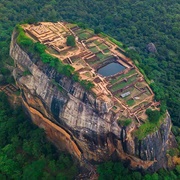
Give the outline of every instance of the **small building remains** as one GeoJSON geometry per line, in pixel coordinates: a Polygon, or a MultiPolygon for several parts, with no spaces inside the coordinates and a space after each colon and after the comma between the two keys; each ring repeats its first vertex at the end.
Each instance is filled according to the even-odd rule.
{"type": "Polygon", "coordinates": [[[122,98],[123,98],[131,94],[129,91],[127,92],[120,95],[122,98]]]}

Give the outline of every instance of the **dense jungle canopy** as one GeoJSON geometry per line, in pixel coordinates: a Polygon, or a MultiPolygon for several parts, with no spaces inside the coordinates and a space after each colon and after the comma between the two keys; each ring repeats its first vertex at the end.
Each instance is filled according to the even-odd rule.
{"type": "MultiPolygon", "coordinates": [[[[177,0],[148,0],[90,0],[52,0],[48,1],[44,0],[39,1],[37,0],[0,0],[0,85],[13,82],[9,65],[13,65],[13,61],[9,56],[9,50],[11,34],[16,24],[23,22],[33,23],[39,21],[59,21],[80,22],[85,27],[93,28],[97,31],[101,31],[124,43],[126,47],[129,47],[131,56],[138,61],[139,65],[145,72],[150,79],[156,83],[152,88],[158,95],[157,100],[166,101],[168,110],[172,118],[173,124],[180,127],[180,65],[179,61],[180,57],[180,2],[177,0]],[[148,51],[147,46],[150,42],[155,45],[157,52],[153,53],[148,51]]],[[[76,166],[70,157],[64,154],[57,154],[56,150],[47,143],[41,130],[35,128],[26,118],[20,109],[13,110],[9,108],[6,97],[0,93],[0,103],[1,107],[0,118],[0,179],[26,179],[31,176],[34,179],[39,179],[39,177],[59,179],[72,179],[78,171],[76,166]],[[34,174],[29,174],[32,170],[34,174]]],[[[180,171],[179,165],[174,171],[169,172],[161,171],[151,176],[149,174],[144,177],[138,172],[130,174],[121,164],[114,164],[110,162],[99,166],[98,171],[101,179],[109,178],[109,174],[113,178],[127,177],[130,179],[165,179],[178,179],[180,171]],[[123,170],[117,172],[117,167],[123,170]]],[[[174,132],[177,138],[180,143],[180,132],[178,128],[174,128],[174,132]]]]}

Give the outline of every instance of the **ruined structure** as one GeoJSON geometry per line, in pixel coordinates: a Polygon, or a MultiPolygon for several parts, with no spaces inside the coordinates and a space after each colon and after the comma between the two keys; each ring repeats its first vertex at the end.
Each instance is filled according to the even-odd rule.
{"type": "Polygon", "coordinates": [[[140,72],[134,65],[132,61],[124,55],[124,50],[119,47],[111,41],[109,37],[103,37],[95,35],[92,30],[82,30],[76,25],[62,22],[54,23],[48,23],[44,22],[36,25],[23,25],[26,35],[33,39],[33,41],[42,43],[47,46],[46,52],[58,58],[65,64],[70,64],[79,75],[80,79],[93,82],[94,86],[91,91],[87,91],[77,82],[59,73],[53,68],[36,58],[31,54],[22,50],[22,49],[17,43],[17,31],[13,32],[10,50],[10,54],[15,62],[15,68],[13,74],[18,85],[22,91],[22,100],[34,123],[45,130],[50,140],[54,142],[56,146],[62,149],[66,149],[81,161],[94,161],[101,162],[110,159],[114,157],[125,160],[129,160],[131,167],[147,169],[154,171],[162,167],[167,167],[167,160],[166,155],[167,149],[171,147],[174,138],[171,132],[171,122],[169,114],[167,112],[158,129],[141,139],[135,136],[135,133],[140,126],[147,121],[147,116],[145,112],[147,108],[158,109],[159,103],[153,101],[154,94],[140,72]],[[114,62],[116,66],[121,66],[121,70],[113,72],[111,75],[101,74],[99,70],[114,62]],[[76,47],[70,47],[66,45],[66,38],[70,35],[75,36],[76,42],[76,47]],[[24,77],[23,72],[27,70],[31,73],[24,77]],[[125,125],[126,120],[130,120],[129,124],[125,125]]]}

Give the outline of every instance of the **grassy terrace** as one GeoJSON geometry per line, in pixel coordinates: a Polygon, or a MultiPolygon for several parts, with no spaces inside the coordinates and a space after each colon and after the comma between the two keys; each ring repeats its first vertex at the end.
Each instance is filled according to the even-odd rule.
{"type": "Polygon", "coordinates": [[[118,84],[122,83],[123,81],[127,82],[125,80],[129,81],[127,80],[133,77],[137,76],[137,72],[136,74],[133,74],[125,78],[121,79],[113,84],[113,85],[110,87],[115,86],[118,84]]]}
{"type": "Polygon", "coordinates": [[[133,106],[135,104],[135,100],[131,99],[130,99],[126,101],[126,104],[129,106],[133,106]]]}
{"type": "Polygon", "coordinates": [[[98,45],[102,43],[98,40],[95,40],[92,42],[96,45],[98,45]]]}
{"type": "Polygon", "coordinates": [[[98,47],[102,50],[104,50],[108,48],[105,44],[101,43],[103,44],[98,45],[98,47]]]}
{"type": "MultiPolygon", "coordinates": [[[[92,51],[94,53],[98,53],[96,52],[102,53],[99,51],[102,51],[104,53],[109,53],[110,51],[106,45],[102,43],[102,45],[99,41],[98,43],[96,40],[94,41],[88,45],[88,46],[91,52],[92,51]]],[[[104,56],[106,56],[105,54],[104,56]]]]}
{"type": "Polygon", "coordinates": [[[135,110],[142,106],[144,106],[150,103],[146,101],[144,102],[143,102],[138,105],[132,108],[135,110]]]}
{"type": "Polygon", "coordinates": [[[101,52],[97,53],[96,55],[100,60],[101,61],[102,61],[108,57],[110,55],[106,55],[101,52]]]}
{"type": "Polygon", "coordinates": [[[99,52],[100,53],[96,54],[97,59],[93,60],[95,61],[90,61],[86,60],[89,64],[95,66],[95,65],[99,65],[100,64],[108,58],[114,57],[110,55],[104,55],[103,53],[99,52]],[[99,58],[99,59],[98,60],[98,58],[99,58]]]}
{"type": "Polygon", "coordinates": [[[109,53],[111,51],[108,49],[104,49],[103,52],[105,53],[109,53]]]}
{"type": "Polygon", "coordinates": [[[114,79],[112,79],[111,78],[110,83],[113,84],[119,81],[119,80],[123,80],[121,79],[126,78],[131,75],[136,73],[136,70],[134,69],[132,70],[131,70],[127,73],[126,74],[122,74],[114,79]]]}
{"type": "Polygon", "coordinates": [[[91,52],[95,53],[99,52],[99,51],[96,46],[92,47],[89,48],[91,52]]]}
{"type": "Polygon", "coordinates": [[[73,24],[69,23],[65,25],[67,26],[65,27],[72,28],[77,27],[77,24],[73,24]]]}
{"type": "Polygon", "coordinates": [[[82,31],[78,34],[76,35],[78,36],[80,40],[85,40],[90,38],[90,36],[91,38],[93,34],[90,33],[85,31],[82,31]]]}
{"type": "Polygon", "coordinates": [[[73,63],[78,61],[79,60],[81,59],[78,57],[73,57],[75,58],[71,58],[71,60],[73,63]]]}
{"type": "Polygon", "coordinates": [[[112,92],[114,92],[125,87],[129,85],[137,79],[137,77],[135,76],[131,76],[133,77],[128,78],[127,83],[126,81],[122,81],[119,83],[115,85],[110,88],[112,92]]]}

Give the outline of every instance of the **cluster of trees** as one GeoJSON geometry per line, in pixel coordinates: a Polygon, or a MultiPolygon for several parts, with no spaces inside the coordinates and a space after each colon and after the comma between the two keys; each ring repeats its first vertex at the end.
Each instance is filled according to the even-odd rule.
{"type": "Polygon", "coordinates": [[[148,116],[149,121],[152,122],[158,122],[160,118],[161,115],[159,111],[158,110],[154,110],[148,109],[147,108],[146,113],[148,116]]]}
{"type": "Polygon", "coordinates": [[[62,152],[60,152],[50,143],[46,140],[46,136],[43,130],[32,124],[31,122],[24,114],[21,107],[15,108],[17,109],[12,109],[9,103],[5,94],[0,93],[0,105],[1,109],[0,116],[0,179],[49,179],[72,179],[78,173],[77,164],[75,164],[70,156],[62,152]]]}
{"type": "Polygon", "coordinates": [[[99,180],[165,180],[163,179],[172,180],[176,180],[180,178],[180,165],[177,166],[173,171],[161,170],[156,173],[152,174],[149,174],[144,172],[142,173],[138,171],[131,171],[125,166],[120,162],[111,162],[111,161],[102,164],[98,166],[99,180]]]}

